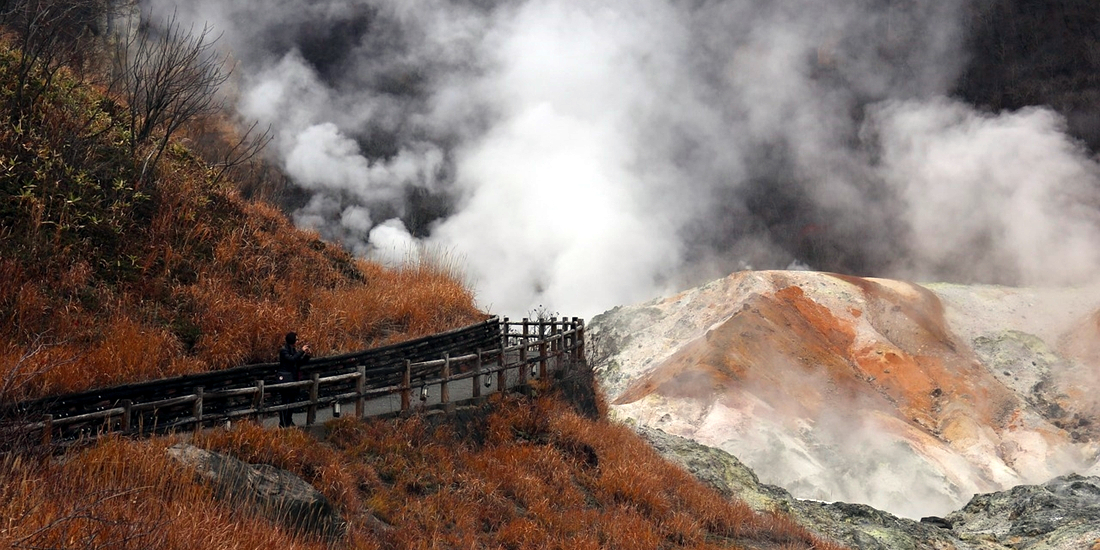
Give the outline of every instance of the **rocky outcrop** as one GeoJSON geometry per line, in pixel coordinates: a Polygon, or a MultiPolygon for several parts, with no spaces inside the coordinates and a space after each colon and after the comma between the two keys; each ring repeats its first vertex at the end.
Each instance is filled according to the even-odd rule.
{"type": "Polygon", "coordinates": [[[660,430],[632,424],[633,428],[656,450],[665,458],[679,464],[695,477],[728,498],[743,501],[756,511],[775,511],[790,512],[794,501],[789,492],[779,487],[760,483],[755,473],[732,455],[724,451],[699,444],[689,439],[668,434],[660,430]]]}
{"type": "Polygon", "coordinates": [[[946,516],[945,522],[954,533],[965,540],[991,540],[1014,549],[1060,549],[1065,548],[1100,549],[1100,477],[1088,477],[1072,474],[1059,477],[1041,485],[1015,487],[1010,490],[996,493],[977,495],[961,510],[946,516]]]}
{"type": "Polygon", "coordinates": [[[1022,289],[994,286],[932,285],[813,272],[745,271],[682,293],[635,306],[623,306],[595,317],[589,325],[590,359],[617,416],[730,452],[754,470],[766,482],[783,487],[799,498],[862,503],[908,518],[947,514],[965,504],[973,495],[1044,482],[1061,474],[1087,471],[1095,464],[1100,443],[1100,397],[1092,390],[1100,361],[1100,288],[1022,289]]]}
{"type": "Polygon", "coordinates": [[[202,449],[188,444],[180,443],[169,448],[168,453],[173,459],[194,470],[199,477],[213,486],[216,496],[233,508],[243,510],[282,524],[297,532],[332,540],[344,535],[345,523],[326,497],[305,481],[290,472],[267,465],[252,465],[232,457],[202,449]]]}
{"type": "Polygon", "coordinates": [[[859,550],[1015,550],[1100,549],[1100,477],[1062,476],[1041,485],[1019,486],[1007,491],[977,495],[962,509],[943,517],[927,517],[919,521],[898,517],[865,505],[795,499],[783,488],[760,483],[754,472],[728,453],[650,428],[634,426],[663,457],[678,463],[695,476],[726,496],[742,500],[758,512],[778,511],[790,514],[803,525],[824,537],[859,550]]]}

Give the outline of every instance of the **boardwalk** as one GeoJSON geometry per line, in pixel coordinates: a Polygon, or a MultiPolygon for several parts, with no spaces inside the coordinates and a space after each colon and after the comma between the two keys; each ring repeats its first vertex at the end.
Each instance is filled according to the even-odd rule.
{"type": "Polygon", "coordinates": [[[47,442],[68,442],[85,440],[107,433],[139,435],[196,429],[250,418],[274,426],[280,410],[293,410],[296,424],[309,426],[339,415],[365,417],[404,413],[427,408],[449,409],[461,402],[480,400],[492,393],[526,386],[533,380],[560,377],[584,360],[584,323],[579,318],[509,321],[496,318],[478,324],[392,346],[313,360],[303,367],[304,381],[276,384],[276,364],[250,365],[227,370],[66,395],[14,405],[4,411],[5,416],[22,418],[19,430],[47,442]],[[298,388],[299,399],[286,404],[278,397],[283,390],[298,388]]]}

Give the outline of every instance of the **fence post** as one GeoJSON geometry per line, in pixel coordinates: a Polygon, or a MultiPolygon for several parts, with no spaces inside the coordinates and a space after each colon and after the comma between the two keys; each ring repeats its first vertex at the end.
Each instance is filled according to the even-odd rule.
{"type": "Polygon", "coordinates": [[[561,360],[563,365],[568,361],[572,361],[573,347],[573,341],[574,335],[570,332],[575,328],[574,319],[563,317],[562,321],[561,330],[563,335],[561,342],[561,360]]]}
{"type": "Polygon", "coordinates": [[[481,397],[481,380],[482,358],[482,351],[480,347],[477,350],[477,356],[474,368],[474,375],[472,379],[472,386],[471,397],[475,399],[481,397]]]}
{"type": "Polygon", "coordinates": [[[547,363],[547,347],[545,339],[546,337],[546,325],[541,319],[539,322],[539,379],[546,379],[547,363]]]}
{"type": "MultiPolygon", "coordinates": [[[[550,343],[550,355],[554,357],[554,361],[558,369],[560,370],[562,362],[563,339],[557,338],[550,343]]],[[[550,333],[550,337],[555,337],[562,333],[561,329],[562,325],[558,325],[557,318],[551,318],[550,333]]],[[[564,325],[564,317],[562,322],[564,325]]]]}
{"type": "Polygon", "coordinates": [[[410,410],[411,392],[411,361],[406,359],[401,392],[401,409],[403,412],[410,410]]]}
{"type": "Polygon", "coordinates": [[[510,321],[508,317],[504,317],[502,321],[502,326],[500,346],[500,353],[498,354],[497,387],[497,391],[504,392],[506,389],[506,376],[505,367],[507,363],[506,352],[511,338],[510,333],[510,321]]]}
{"type": "Polygon", "coordinates": [[[449,353],[445,353],[442,373],[441,390],[441,395],[440,399],[446,411],[450,412],[454,409],[453,405],[450,401],[449,396],[449,382],[451,374],[451,363],[449,353]]]}
{"type": "Polygon", "coordinates": [[[365,395],[364,397],[366,382],[366,365],[358,365],[358,377],[356,381],[356,391],[357,395],[356,406],[356,418],[363,418],[365,414],[365,395]]]}
{"type": "Polygon", "coordinates": [[[568,344],[569,340],[568,331],[570,326],[568,318],[563,317],[557,328],[559,337],[558,342],[558,362],[559,370],[565,371],[564,370],[568,357],[571,352],[568,344]]]}
{"type": "Polygon", "coordinates": [[[506,343],[507,339],[502,339],[502,344],[498,354],[497,355],[497,392],[504,392],[506,389],[506,377],[505,366],[506,364],[505,351],[507,347],[506,343]]]}
{"type": "Polygon", "coordinates": [[[43,421],[43,426],[41,438],[41,444],[44,446],[49,446],[52,440],[53,418],[53,414],[45,414],[43,421]]]}
{"type": "Polygon", "coordinates": [[[120,425],[121,431],[125,434],[130,432],[131,426],[132,400],[125,399],[120,402],[123,409],[122,419],[120,425]]]}
{"type": "Polygon", "coordinates": [[[571,363],[577,361],[579,326],[577,317],[572,317],[571,321],[570,330],[572,333],[569,339],[569,354],[571,363]]]}
{"type": "Polygon", "coordinates": [[[309,405],[307,409],[307,414],[306,425],[313,425],[316,420],[317,403],[319,392],[319,378],[320,374],[317,371],[311,374],[311,384],[309,392],[309,405]]]}
{"type": "Polygon", "coordinates": [[[258,421],[262,421],[262,416],[264,405],[265,384],[263,379],[258,379],[255,384],[256,388],[256,392],[253,398],[253,408],[255,411],[255,417],[258,421]]]}
{"type": "Polygon", "coordinates": [[[584,319],[579,319],[577,327],[577,361],[585,361],[585,338],[584,334],[585,330],[585,323],[584,319]]]}
{"type": "Polygon", "coordinates": [[[519,358],[521,366],[519,370],[519,383],[521,386],[526,385],[528,376],[527,372],[528,366],[527,362],[528,356],[528,343],[529,331],[528,318],[523,318],[522,329],[522,344],[519,351],[519,358]]]}
{"type": "Polygon", "coordinates": [[[204,389],[202,386],[198,386],[194,389],[196,398],[194,402],[192,414],[194,421],[194,430],[197,431],[201,429],[203,417],[203,401],[204,389]]]}

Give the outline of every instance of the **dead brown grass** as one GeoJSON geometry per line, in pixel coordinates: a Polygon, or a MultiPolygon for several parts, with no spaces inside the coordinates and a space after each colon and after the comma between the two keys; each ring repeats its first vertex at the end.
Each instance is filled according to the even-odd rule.
{"type": "Polygon", "coordinates": [[[265,521],[241,515],[214,499],[210,489],[197,482],[168,458],[165,450],[174,440],[134,441],[110,438],[102,440],[93,448],[68,456],[62,461],[35,461],[19,456],[5,456],[0,462],[0,546],[14,548],[100,548],[139,549],[154,548],[187,550],[197,548],[325,548],[322,544],[298,539],[265,521]]]}
{"type": "MultiPolygon", "coordinates": [[[[451,266],[423,261],[392,269],[356,259],[336,245],[322,242],[315,233],[295,229],[284,213],[270,204],[242,199],[240,184],[204,159],[222,159],[218,148],[235,142],[234,126],[225,116],[199,119],[168,147],[153,178],[139,178],[126,143],[125,108],[64,69],[55,76],[53,93],[44,94],[18,125],[0,124],[0,190],[6,198],[0,205],[0,381],[33,373],[33,379],[0,397],[5,402],[117,384],[273,360],[285,332],[295,330],[312,343],[315,354],[347,352],[454,328],[484,319],[467,287],[451,266]],[[44,342],[47,350],[21,362],[30,350],[44,342]]],[[[0,33],[0,77],[18,70],[18,53],[0,33]]],[[[13,94],[14,78],[0,78],[0,112],[13,94]]],[[[249,172],[249,179],[266,172],[249,172]]]]}
{"type": "MultiPolygon", "coordinates": [[[[743,504],[727,500],[665,460],[626,426],[583,418],[554,396],[531,398],[497,397],[483,417],[473,420],[461,438],[451,424],[438,425],[423,417],[362,422],[348,417],[330,423],[323,444],[300,430],[272,430],[247,422],[197,435],[192,443],[255,463],[268,464],[294,472],[324,493],[350,523],[349,533],[336,547],[394,549],[468,548],[525,549],[529,548],[592,549],[773,547],[832,550],[840,547],[819,540],[785,516],[756,514],[743,504]],[[380,531],[369,517],[384,521],[395,528],[380,531]]],[[[324,545],[217,502],[211,491],[166,456],[165,449],[178,440],[164,437],[140,442],[107,437],[92,448],[49,462],[11,455],[0,463],[0,518],[0,546],[158,548],[232,547],[241,548],[316,548],[324,545]]]]}
{"type": "Polygon", "coordinates": [[[285,332],[295,329],[320,354],[349,352],[463,326],[486,318],[475,306],[472,292],[451,267],[422,261],[394,269],[354,258],[334,245],[320,241],[315,234],[294,228],[283,213],[270,205],[242,200],[233,188],[204,184],[205,165],[180,146],[171,147],[163,173],[151,191],[156,198],[146,223],[137,229],[123,280],[104,280],[103,269],[78,256],[53,258],[49,269],[61,271],[49,277],[41,265],[0,259],[0,271],[5,281],[0,293],[0,380],[13,371],[18,358],[43,334],[51,343],[49,352],[34,359],[42,364],[24,365],[23,372],[36,372],[41,366],[69,358],[64,366],[45,371],[17,394],[0,397],[8,401],[273,360],[285,332]]]}

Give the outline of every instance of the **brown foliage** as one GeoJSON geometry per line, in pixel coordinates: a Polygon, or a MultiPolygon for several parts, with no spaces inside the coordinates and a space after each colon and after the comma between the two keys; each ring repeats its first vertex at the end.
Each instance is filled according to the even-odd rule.
{"type": "Polygon", "coordinates": [[[169,459],[165,450],[174,440],[136,441],[108,438],[99,441],[95,447],[69,456],[63,461],[30,461],[17,455],[0,457],[0,536],[0,546],[20,548],[68,548],[167,549],[222,548],[231,540],[234,546],[244,548],[325,548],[322,544],[298,540],[265,521],[236,514],[231,508],[214,500],[211,490],[195,480],[169,459]]]}
{"type": "MultiPolygon", "coordinates": [[[[66,80],[79,94],[50,98],[24,132],[0,127],[0,163],[12,169],[0,172],[0,187],[13,199],[0,204],[0,332],[0,381],[19,367],[24,372],[39,372],[37,364],[17,362],[32,346],[47,340],[48,352],[35,356],[43,365],[64,362],[2,398],[9,401],[273,360],[284,333],[293,329],[311,342],[315,354],[348,352],[453,328],[485,319],[475,308],[472,293],[451,268],[427,262],[391,269],[354,258],[336,246],[320,241],[316,234],[295,229],[283,213],[271,205],[242,199],[229,180],[215,182],[225,174],[178,143],[168,146],[158,176],[139,190],[127,180],[133,170],[109,168],[126,157],[118,154],[117,133],[97,130],[95,137],[66,136],[67,120],[94,120],[108,130],[115,115],[102,110],[112,102],[66,80]],[[115,141],[88,149],[101,157],[86,159],[96,169],[68,166],[58,152],[76,139],[115,141]]],[[[0,74],[12,56],[0,48],[0,74]]]]}
{"type": "MultiPolygon", "coordinates": [[[[300,430],[270,430],[249,422],[197,435],[192,443],[255,463],[269,464],[296,473],[331,499],[351,525],[344,546],[351,548],[561,548],[690,548],[771,547],[833,549],[781,514],[760,515],[702,485],[682,469],[667,462],[625,426],[582,418],[555,397],[525,398],[498,396],[480,425],[481,435],[462,440],[449,425],[437,425],[422,417],[362,422],[348,417],[331,422],[323,444],[300,430]],[[591,448],[598,461],[576,451],[591,448]],[[379,519],[395,529],[377,529],[379,519]]],[[[60,462],[32,463],[10,458],[0,466],[0,517],[16,518],[0,528],[0,545],[22,543],[76,547],[60,541],[110,540],[120,547],[188,548],[217,546],[310,548],[317,545],[215,501],[210,491],[165,457],[165,450],[176,439],[162,438],[141,442],[109,438],[60,462]]]]}

